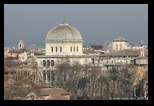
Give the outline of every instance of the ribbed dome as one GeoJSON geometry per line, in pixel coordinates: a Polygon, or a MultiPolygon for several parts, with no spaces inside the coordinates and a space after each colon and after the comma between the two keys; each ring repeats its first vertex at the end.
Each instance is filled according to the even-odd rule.
{"type": "Polygon", "coordinates": [[[123,38],[120,37],[115,39],[114,38],[113,42],[127,42],[127,40],[123,38]]]}
{"type": "Polygon", "coordinates": [[[66,23],[61,23],[63,24],[60,24],[49,31],[46,38],[46,42],[61,41],[77,41],[82,42],[83,41],[80,33],[77,29],[70,25],[66,23]]]}

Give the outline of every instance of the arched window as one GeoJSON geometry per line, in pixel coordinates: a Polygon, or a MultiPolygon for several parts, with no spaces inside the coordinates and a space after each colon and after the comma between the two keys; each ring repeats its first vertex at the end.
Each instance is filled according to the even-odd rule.
{"type": "Polygon", "coordinates": [[[72,53],[72,47],[71,45],[70,50],[72,53]]]}
{"type": "Polygon", "coordinates": [[[44,69],[43,71],[43,79],[45,82],[46,78],[46,73],[44,69]]]}
{"type": "Polygon", "coordinates": [[[47,66],[50,66],[50,60],[47,60],[47,66]]]}
{"type": "Polygon", "coordinates": [[[58,48],[56,46],[56,52],[58,52],[58,48]]]}
{"type": "Polygon", "coordinates": [[[60,47],[60,52],[62,52],[62,47],[60,47]]]}
{"type": "Polygon", "coordinates": [[[53,52],[53,47],[51,47],[51,52],[53,52]]]}
{"type": "Polygon", "coordinates": [[[75,51],[75,46],[74,48],[74,53],[75,51]]]}
{"type": "Polygon", "coordinates": [[[46,60],[43,60],[43,65],[45,68],[46,64],[46,60]]]}
{"type": "Polygon", "coordinates": [[[51,66],[54,66],[54,60],[51,60],[51,66]]]}
{"type": "Polygon", "coordinates": [[[50,72],[51,71],[47,70],[47,79],[49,83],[50,81],[50,72]]]}
{"type": "Polygon", "coordinates": [[[55,74],[52,70],[51,73],[51,80],[54,81],[55,74]]]}

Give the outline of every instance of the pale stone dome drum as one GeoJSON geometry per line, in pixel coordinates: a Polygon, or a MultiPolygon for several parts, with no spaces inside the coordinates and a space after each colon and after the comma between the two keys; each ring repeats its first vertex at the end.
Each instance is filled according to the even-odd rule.
{"type": "Polygon", "coordinates": [[[52,42],[56,41],[55,42],[59,41],[70,42],[83,42],[82,37],[79,31],[75,28],[67,23],[64,23],[64,22],[60,24],[49,31],[46,37],[46,42],[52,42]]]}

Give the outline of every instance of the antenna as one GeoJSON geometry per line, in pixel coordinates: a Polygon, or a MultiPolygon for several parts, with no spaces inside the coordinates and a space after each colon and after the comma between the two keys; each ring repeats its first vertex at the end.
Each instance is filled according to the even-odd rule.
{"type": "Polygon", "coordinates": [[[62,24],[67,24],[65,21],[65,12],[63,15],[63,19],[62,24]]]}
{"type": "Polygon", "coordinates": [[[63,23],[65,23],[65,12],[63,18],[63,23]]]}

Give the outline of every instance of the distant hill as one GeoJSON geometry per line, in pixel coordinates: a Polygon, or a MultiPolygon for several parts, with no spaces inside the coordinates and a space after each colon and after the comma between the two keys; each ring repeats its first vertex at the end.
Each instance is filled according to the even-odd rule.
{"type": "MultiPolygon", "coordinates": [[[[27,47],[44,47],[45,46],[45,42],[24,42],[24,46],[27,47]]],[[[4,47],[17,47],[18,46],[18,42],[4,42],[4,47]]]]}

